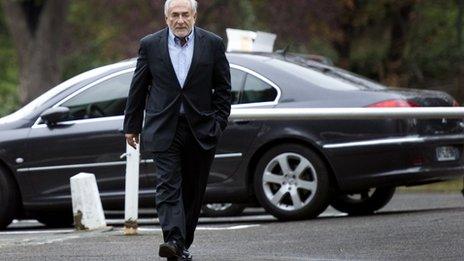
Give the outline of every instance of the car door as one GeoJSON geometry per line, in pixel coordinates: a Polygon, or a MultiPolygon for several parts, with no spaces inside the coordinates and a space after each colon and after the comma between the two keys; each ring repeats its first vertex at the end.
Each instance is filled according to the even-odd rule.
{"type": "MultiPolygon", "coordinates": [[[[31,129],[28,141],[27,175],[34,185],[35,192],[41,197],[37,200],[51,201],[55,200],[59,201],[70,197],[70,191],[69,178],[81,172],[86,172],[95,174],[103,203],[115,202],[122,204],[124,196],[125,160],[120,158],[126,149],[124,135],[122,131],[125,104],[133,73],[133,69],[127,69],[102,78],[72,94],[54,106],[68,107],[70,111],[69,117],[52,128],[38,121],[31,129]]],[[[144,169],[141,167],[141,177],[140,186],[142,190],[147,186],[144,169]]]]}
{"type": "MultiPolygon", "coordinates": [[[[262,122],[258,121],[249,121],[236,119],[229,121],[228,125],[220,139],[218,145],[208,181],[210,184],[223,182],[235,173],[262,126],[262,122]]],[[[247,108],[270,107],[275,106],[278,99],[280,91],[273,83],[257,73],[247,68],[231,64],[232,104],[232,110],[238,108],[247,108]]]]}

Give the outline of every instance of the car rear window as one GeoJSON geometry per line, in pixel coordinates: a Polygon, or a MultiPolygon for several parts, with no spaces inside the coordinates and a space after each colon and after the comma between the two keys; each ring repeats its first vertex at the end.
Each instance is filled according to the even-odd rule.
{"type": "Polygon", "coordinates": [[[367,90],[386,89],[387,87],[361,76],[339,68],[327,66],[310,61],[307,61],[303,59],[282,60],[283,58],[269,60],[274,66],[296,77],[306,80],[319,87],[334,90],[343,90],[347,91],[354,90],[367,90]]]}

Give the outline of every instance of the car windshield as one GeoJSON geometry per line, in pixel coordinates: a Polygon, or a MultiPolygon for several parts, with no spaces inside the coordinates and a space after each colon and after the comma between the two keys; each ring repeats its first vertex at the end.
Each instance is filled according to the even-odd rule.
{"type": "MultiPolygon", "coordinates": [[[[339,88],[349,90],[355,89],[370,90],[382,90],[387,88],[387,87],[364,77],[348,71],[339,68],[321,64],[306,58],[299,56],[291,56],[277,55],[273,58],[283,61],[306,68],[319,72],[338,81],[342,81],[350,85],[337,84],[332,81],[332,85],[325,85],[321,87],[337,86],[339,88]]],[[[304,75],[309,74],[314,75],[308,72],[304,73],[304,70],[297,70],[304,75]]],[[[329,79],[325,79],[325,83],[331,82],[329,79]]]]}
{"type": "Polygon", "coordinates": [[[82,77],[76,76],[66,81],[47,91],[26,105],[15,112],[11,114],[0,119],[0,123],[3,123],[16,120],[25,118],[32,113],[38,107],[44,103],[51,98],[82,80],[82,77]]]}
{"type": "MultiPolygon", "coordinates": [[[[32,113],[38,107],[45,103],[46,101],[74,85],[84,80],[101,74],[116,66],[114,65],[110,65],[91,70],[78,75],[67,80],[53,88],[47,91],[20,109],[13,113],[0,119],[0,123],[3,123],[16,120],[25,118],[32,113]]],[[[117,65],[118,67],[125,64],[122,63],[117,65]]]]}

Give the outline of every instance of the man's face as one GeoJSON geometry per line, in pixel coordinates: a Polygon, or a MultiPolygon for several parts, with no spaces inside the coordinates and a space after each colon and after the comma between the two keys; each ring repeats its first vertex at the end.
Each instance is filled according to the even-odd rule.
{"type": "Polygon", "coordinates": [[[196,17],[196,13],[194,13],[191,6],[189,1],[183,0],[174,0],[171,4],[168,10],[168,14],[166,18],[166,22],[168,26],[173,32],[176,36],[180,37],[184,37],[188,35],[192,29],[195,23],[196,17]]]}

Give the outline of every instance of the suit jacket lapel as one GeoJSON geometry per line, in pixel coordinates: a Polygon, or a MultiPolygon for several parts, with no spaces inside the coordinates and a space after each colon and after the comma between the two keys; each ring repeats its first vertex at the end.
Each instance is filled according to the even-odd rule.
{"type": "Polygon", "coordinates": [[[172,80],[175,82],[177,87],[181,89],[181,87],[178,80],[170,57],[168,45],[168,37],[169,33],[168,28],[165,28],[163,33],[160,34],[159,41],[159,45],[161,49],[161,59],[162,57],[164,63],[168,70],[172,80]]]}
{"type": "Polygon", "coordinates": [[[200,58],[204,49],[203,46],[203,36],[202,32],[195,27],[194,29],[195,31],[194,38],[194,48],[192,60],[191,65],[188,72],[184,85],[184,88],[188,86],[190,80],[198,64],[200,58]]]}

